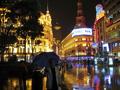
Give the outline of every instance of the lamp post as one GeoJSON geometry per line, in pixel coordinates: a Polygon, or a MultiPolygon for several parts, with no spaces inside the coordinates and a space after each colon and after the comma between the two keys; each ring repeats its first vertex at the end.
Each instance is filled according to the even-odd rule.
{"type": "Polygon", "coordinates": [[[58,40],[54,38],[53,43],[54,41],[54,51],[55,51],[58,56],[59,54],[59,48],[60,40],[58,40]]]}
{"type": "Polygon", "coordinates": [[[103,49],[103,45],[104,41],[101,41],[100,44],[100,54],[102,58],[104,55],[103,49]]]}

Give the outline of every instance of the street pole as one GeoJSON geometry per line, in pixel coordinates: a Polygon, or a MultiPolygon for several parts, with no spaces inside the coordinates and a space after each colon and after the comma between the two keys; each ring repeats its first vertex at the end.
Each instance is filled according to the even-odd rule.
{"type": "Polygon", "coordinates": [[[26,61],[26,35],[25,37],[25,63],[26,61]]]}

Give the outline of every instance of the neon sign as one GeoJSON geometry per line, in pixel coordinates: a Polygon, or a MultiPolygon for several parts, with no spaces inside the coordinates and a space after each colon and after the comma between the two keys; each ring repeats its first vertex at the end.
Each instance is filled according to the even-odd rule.
{"type": "Polygon", "coordinates": [[[73,29],[72,33],[72,37],[77,36],[86,35],[90,35],[91,37],[92,33],[92,29],[90,28],[76,28],[78,29],[73,29]]]}
{"type": "Polygon", "coordinates": [[[98,20],[104,16],[105,15],[105,11],[103,10],[103,6],[100,4],[99,3],[96,7],[96,19],[98,20]]]}

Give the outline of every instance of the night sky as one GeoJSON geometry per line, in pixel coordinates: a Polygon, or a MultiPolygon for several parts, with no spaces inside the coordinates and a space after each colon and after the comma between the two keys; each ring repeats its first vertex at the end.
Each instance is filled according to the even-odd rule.
{"type": "MultiPolygon", "coordinates": [[[[71,32],[74,27],[75,23],[75,18],[77,13],[76,12],[77,4],[77,0],[48,0],[49,7],[50,13],[52,17],[53,26],[57,25],[56,24],[61,26],[62,28],[59,30],[54,30],[54,36],[58,39],[63,39],[71,32]]],[[[84,16],[86,17],[86,21],[87,27],[92,27],[95,19],[95,5],[100,2],[100,0],[96,1],[98,0],[82,0],[83,4],[83,6],[84,16]]],[[[44,11],[46,8],[45,6],[47,5],[45,4],[47,0],[41,0],[42,5],[41,7],[43,8],[40,8],[44,11]]]]}

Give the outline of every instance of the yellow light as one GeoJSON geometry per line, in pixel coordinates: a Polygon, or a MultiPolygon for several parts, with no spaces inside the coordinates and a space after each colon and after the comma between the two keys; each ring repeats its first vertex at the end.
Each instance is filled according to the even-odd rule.
{"type": "Polygon", "coordinates": [[[85,43],[83,44],[82,45],[82,46],[86,46],[86,43],[85,43]]]}
{"type": "Polygon", "coordinates": [[[32,88],[32,81],[33,80],[30,79],[26,80],[26,82],[27,90],[31,90],[32,88]]]}
{"type": "Polygon", "coordinates": [[[82,38],[83,41],[87,39],[86,38],[82,38]]]}
{"type": "Polygon", "coordinates": [[[15,80],[13,80],[13,87],[16,87],[17,83],[17,81],[15,80]]]}
{"type": "Polygon", "coordinates": [[[75,41],[78,41],[78,39],[75,39],[75,41]]]}
{"type": "Polygon", "coordinates": [[[62,27],[58,25],[57,25],[55,26],[54,27],[55,30],[60,30],[62,27]]]}
{"type": "Polygon", "coordinates": [[[13,53],[17,53],[17,49],[16,46],[13,50],[13,53]]]}
{"type": "Polygon", "coordinates": [[[96,17],[97,21],[98,20],[104,16],[105,15],[105,11],[101,11],[96,17]]]}

